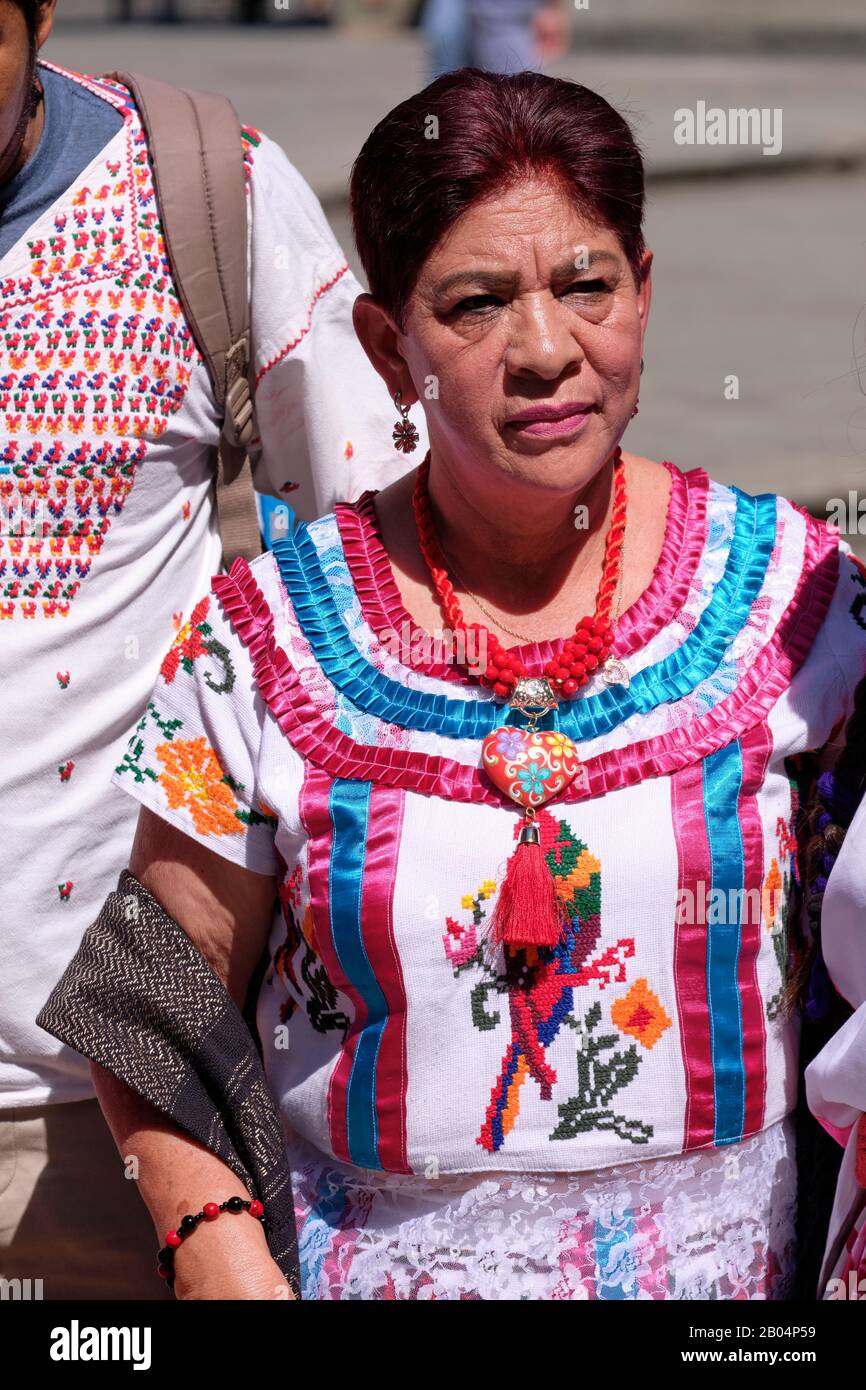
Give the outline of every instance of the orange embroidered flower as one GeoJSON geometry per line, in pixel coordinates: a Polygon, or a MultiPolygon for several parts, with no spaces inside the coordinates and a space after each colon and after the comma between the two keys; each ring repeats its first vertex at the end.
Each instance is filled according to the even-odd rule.
{"type": "Polygon", "coordinates": [[[642,978],[635,981],[626,995],[614,1002],[611,1011],[612,1021],[621,1031],[634,1037],[646,1048],[652,1048],[672,1022],[657,995],[650,989],[646,980],[642,978]]]}
{"type": "Polygon", "coordinates": [[[169,807],[173,810],[183,807],[188,811],[198,833],[204,835],[242,834],[242,825],[236,815],[238,807],[215,753],[201,735],[195,739],[166,742],[157,746],[155,751],[165,770],[158,778],[165,791],[169,807]]]}
{"type": "Polygon", "coordinates": [[[781,905],[782,895],[782,877],[777,859],[774,856],[764,882],[762,894],[762,915],[768,930],[772,931],[781,905]]]}

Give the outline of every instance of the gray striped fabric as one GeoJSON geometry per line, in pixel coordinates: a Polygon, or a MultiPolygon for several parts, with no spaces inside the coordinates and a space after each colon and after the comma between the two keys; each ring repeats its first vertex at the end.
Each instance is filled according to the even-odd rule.
{"type": "Polygon", "coordinates": [[[266,1210],[268,1248],[296,1295],[300,1297],[296,1237],[290,1177],[281,1123],[252,1034],[223,984],[183,930],[129,871],[124,870],[96,919],[85,932],[77,952],[36,1018],[39,1026],[118,1077],[226,1163],[266,1210]]]}

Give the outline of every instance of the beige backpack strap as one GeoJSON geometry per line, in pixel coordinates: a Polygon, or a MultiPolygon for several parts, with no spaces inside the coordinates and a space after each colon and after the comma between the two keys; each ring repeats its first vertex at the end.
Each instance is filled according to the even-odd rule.
{"type": "Polygon", "coordinates": [[[247,208],[240,126],[232,104],[221,95],[178,88],[151,77],[121,70],[107,75],[129,89],[136,102],[147,136],[162,229],[177,289],[188,324],[205,361],[224,422],[215,469],[217,509],[226,568],[238,554],[252,559],[263,550],[247,449],[256,432],[250,383],[250,316],[247,269],[247,208]]]}
{"type": "Polygon", "coordinates": [[[224,470],[224,449],[221,444],[216,462],[216,501],[220,533],[222,542],[224,567],[228,570],[239,555],[250,561],[263,551],[263,544],[256,506],[254,489],[249,455],[243,457],[241,470],[230,484],[225,481],[224,470]]]}

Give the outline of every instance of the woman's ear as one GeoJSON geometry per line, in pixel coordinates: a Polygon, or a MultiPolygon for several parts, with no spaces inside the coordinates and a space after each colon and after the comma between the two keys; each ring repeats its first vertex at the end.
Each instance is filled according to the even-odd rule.
{"type": "Polygon", "coordinates": [[[356,298],[353,308],[353,323],[358,338],[373,366],[385,383],[392,400],[396,392],[400,391],[403,405],[408,406],[419,400],[400,346],[402,335],[392,316],[367,293],[362,293],[356,298]]]}
{"type": "Polygon", "coordinates": [[[641,258],[640,269],[640,281],[638,287],[638,310],[641,323],[641,341],[642,349],[647,328],[652,295],[652,271],[653,253],[647,249],[641,258]]]}

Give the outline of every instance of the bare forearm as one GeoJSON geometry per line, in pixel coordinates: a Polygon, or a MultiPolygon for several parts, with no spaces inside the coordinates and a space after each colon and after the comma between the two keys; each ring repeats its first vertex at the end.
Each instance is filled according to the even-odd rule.
{"type": "MultiPolygon", "coordinates": [[[[240,1008],[269,929],[276,892],[275,878],[246,870],[212,852],[142,806],[129,869],[187,935],[240,1008]]],[[[200,1212],[207,1201],[219,1203],[234,1195],[244,1196],[243,1185],[220,1159],[177,1127],[114,1076],[91,1063],[98,1099],[123,1159],[134,1159],[134,1175],[158,1233],[153,1255],[183,1215],[200,1212]]],[[[181,1298],[279,1298],[289,1296],[286,1281],[270,1255],[261,1224],[245,1212],[201,1222],[179,1248],[174,1258],[175,1292],[181,1298]]]]}
{"type": "Polygon", "coordinates": [[[171,1122],[129,1087],[96,1064],[91,1063],[91,1071],[100,1104],[121,1156],[150,1212],[160,1244],[165,1233],[185,1213],[199,1210],[203,1200],[221,1201],[236,1193],[243,1195],[243,1186],[227,1165],[171,1122]]]}
{"type": "MultiPolygon", "coordinates": [[[[246,1196],[244,1186],[224,1162],[180,1129],[125,1084],[92,1062],[91,1073],[102,1110],[120,1153],[155,1223],[154,1278],[156,1274],[156,1250],[163,1244],[166,1232],[176,1227],[182,1215],[199,1212],[206,1201],[221,1203],[233,1195],[246,1196]]],[[[213,1222],[202,1222],[180,1249],[175,1259],[175,1291],[179,1297],[195,1299],[238,1298],[288,1298],[287,1283],[271,1257],[261,1224],[244,1212],[234,1215],[226,1213],[213,1222]]]]}

